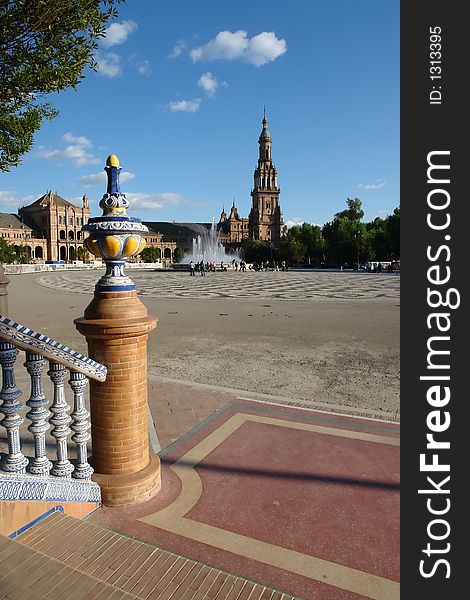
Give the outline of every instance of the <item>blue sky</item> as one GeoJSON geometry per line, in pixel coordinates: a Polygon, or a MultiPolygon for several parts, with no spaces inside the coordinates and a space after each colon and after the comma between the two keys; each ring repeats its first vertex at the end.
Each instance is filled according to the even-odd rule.
{"type": "Polygon", "coordinates": [[[267,2],[213,0],[158,2],[129,0],[119,7],[119,15],[99,48],[100,72],[89,72],[80,87],[50,97],[61,115],[51,123],[46,123],[35,138],[35,145],[20,166],[0,175],[0,211],[13,212],[51,189],[74,203],[86,192],[93,216],[101,213],[97,205],[105,189],[103,166],[109,153],[118,154],[122,165],[121,188],[131,201],[131,215],[147,220],[210,221],[235,200],[240,214],[247,217],[251,206],[250,196],[264,104],[273,141],[272,154],[281,188],[280,200],[285,222],[308,222],[322,224],[344,209],[347,196],[362,199],[366,220],[391,213],[399,203],[399,0],[271,0],[267,2]]]}

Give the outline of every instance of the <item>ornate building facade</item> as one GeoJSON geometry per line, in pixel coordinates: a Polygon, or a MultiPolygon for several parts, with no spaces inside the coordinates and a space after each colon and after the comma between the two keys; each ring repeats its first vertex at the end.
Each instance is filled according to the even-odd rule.
{"type": "Polygon", "coordinates": [[[90,216],[90,212],[87,195],[83,196],[81,207],[75,205],[55,193],[49,191],[30,205],[20,208],[18,212],[22,221],[32,229],[31,251],[31,258],[40,261],[44,260],[51,261],[71,261],[83,258],[85,253],[83,246],[83,235],[81,231],[82,226],[87,223],[90,216]]]}
{"type": "MultiPolygon", "coordinates": [[[[26,246],[29,259],[33,262],[46,262],[86,260],[92,258],[86,251],[83,245],[82,226],[87,223],[90,216],[90,210],[87,195],[82,196],[82,206],[77,206],[52,191],[49,191],[31,204],[19,209],[18,214],[0,213],[0,237],[14,246],[26,246]]],[[[240,217],[234,200],[229,215],[223,209],[217,227],[221,241],[227,246],[242,247],[254,240],[261,240],[277,245],[282,237],[283,220],[279,202],[280,188],[278,184],[277,170],[272,160],[272,140],[268,127],[268,122],[264,113],[261,133],[258,140],[259,154],[253,177],[253,186],[251,192],[252,206],[248,217],[240,217]]],[[[145,235],[147,248],[158,248],[160,260],[165,266],[171,265],[178,249],[180,255],[192,251],[194,242],[199,236],[203,237],[211,228],[211,223],[144,222],[150,230],[145,235]]]]}
{"type": "MultiPolygon", "coordinates": [[[[60,261],[69,262],[93,259],[83,246],[83,239],[82,226],[87,223],[90,217],[90,210],[87,196],[83,195],[82,206],[77,206],[52,191],[49,191],[30,205],[18,209],[18,215],[0,212],[0,237],[14,247],[22,247],[26,249],[28,259],[33,263],[56,262],[60,261]]],[[[168,235],[149,224],[149,231],[145,235],[147,247],[160,249],[160,262],[168,265],[173,262],[174,253],[178,245],[177,235],[168,235]]],[[[177,228],[172,226],[172,232],[177,228]]]]}
{"type": "Polygon", "coordinates": [[[252,205],[248,218],[241,218],[234,200],[229,216],[222,210],[218,225],[222,240],[227,244],[241,245],[252,240],[259,240],[271,242],[276,246],[282,237],[283,220],[279,202],[280,188],[278,184],[277,170],[272,160],[272,139],[268,127],[268,123],[265,112],[262,123],[262,130],[258,140],[259,148],[258,162],[254,172],[254,183],[251,191],[252,205]]]}

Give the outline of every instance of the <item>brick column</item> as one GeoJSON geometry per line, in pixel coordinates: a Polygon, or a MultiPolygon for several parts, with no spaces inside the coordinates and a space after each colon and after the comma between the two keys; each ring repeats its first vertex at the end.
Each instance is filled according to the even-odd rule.
{"type": "Polygon", "coordinates": [[[124,506],[147,500],[160,491],[160,462],[158,457],[149,450],[147,418],[147,340],[149,332],[156,327],[157,319],[148,315],[145,307],[133,291],[121,292],[96,292],[92,301],[85,311],[84,318],[75,320],[76,327],[87,339],[89,356],[107,366],[108,374],[105,382],[90,381],[90,405],[92,429],[93,461],[94,472],[92,479],[100,485],[104,504],[110,506],[124,506]]]}
{"type": "Polygon", "coordinates": [[[127,210],[129,203],[125,195],[121,193],[119,183],[120,164],[116,155],[110,155],[106,161],[107,191],[99,203],[104,213],[99,217],[92,217],[81,230],[90,234],[83,242],[89,252],[102,258],[106,265],[106,272],[97,283],[93,300],[86,309],[83,317],[75,321],[76,327],[87,339],[89,356],[106,366],[108,371],[105,383],[90,382],[90,403],[94,474],[92,479],[100,485],[103,503],[109,506],[127,506],[149,499],[159,491],[161,486],[159,458],[149,450],[147,388],[147,340],[149,332],[156,327],[157,319],[149,316],[145,307],[137,297],[134,284],[124,271],[126,260],[138,255],[145,245],[144,236],[149,230],[139,219],[128,217],[127,210]]]}

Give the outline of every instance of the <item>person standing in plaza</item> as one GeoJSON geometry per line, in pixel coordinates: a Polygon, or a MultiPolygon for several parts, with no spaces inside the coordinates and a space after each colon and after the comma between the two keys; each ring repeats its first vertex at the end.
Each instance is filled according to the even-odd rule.
{"type": "Polygon", "coordinates": [[[200,272],[201,276],[205,276],[205,267],[204,260],[201,260],[200,265],[200,272]]]}
{"type": "Polygon", "coordinates": [[[190,263],[190,276],[195,276],[195,265],[194,261],[191,260],[190,263]]]}

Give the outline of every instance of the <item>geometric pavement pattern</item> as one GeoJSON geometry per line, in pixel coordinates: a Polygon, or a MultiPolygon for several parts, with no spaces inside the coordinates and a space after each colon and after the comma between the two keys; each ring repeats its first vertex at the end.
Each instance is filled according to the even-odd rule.
{"type": "MultiPolygon", "coordinates": [[[[269,272],[224,272],[208,273],[202,278],[197,272],[195,277],[190,277],[188,272],[146,271],[147,272],[127,270],[135,284],[139,295],[156,298],[192,298],[196,299],[227,298],[279,299],[284,300],[308,300],[329,299],[342,300],[384,298],[399,299],[400,287],[400,276],[396,273],[388,274],[310,271],[269,272]]],[[[98,277],[96,272],[71,272],[49,273],[41,277],[37,282],[46,287],[79,293],[92,294],[98,277]]]]}

